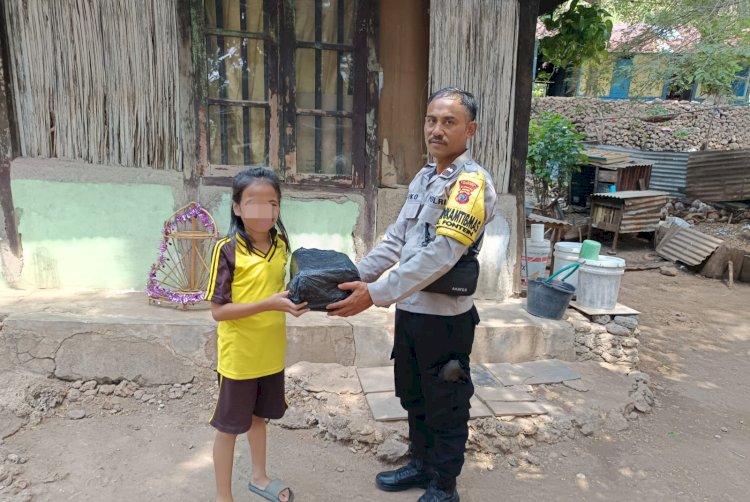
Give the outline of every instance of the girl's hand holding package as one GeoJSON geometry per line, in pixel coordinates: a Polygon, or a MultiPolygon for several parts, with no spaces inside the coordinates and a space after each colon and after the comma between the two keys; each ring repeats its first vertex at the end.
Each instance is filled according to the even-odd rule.
{"type": "Polygon", "coordinates": [[[305,313],[310,311],[310,309],[305,307],[307,306],[307,302],[303,302],[299,304],[295,304],[287,298],[289,294],[289,291],[282,291],[282,292],[275,294],[268,298],[269,306],[269,310],[283,311],[298,317],[305,313]]]}

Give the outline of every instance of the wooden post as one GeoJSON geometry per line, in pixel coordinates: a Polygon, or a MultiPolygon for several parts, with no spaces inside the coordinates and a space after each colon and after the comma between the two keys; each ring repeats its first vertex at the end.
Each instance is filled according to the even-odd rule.
{"type": "MultiPolygon", "coordinates": [[[[191,259],[189,277],[189,288],[191,291],[195,291],[199,289],[197,278],[197,272],[196,268],[197,262],[197,253],[196,242],[197,242],[195,238],[191,238],[190,242],[191,250],[191,259]]],[[[195,233],[197,232],[197,220],[193,217],[192,222],[192,232],[195,233]]]]}
{"type": "Polygon", "coordinates": [[[13,138],[12,129],[14,125],[12,99],[10,92],[10,61],[7,26],[4,14],[4,9],[0,9],[0,215],[2,215],[0,236],[7,240],[9,250],[16,258],[20,260],[22,253],[20,236],[18,230],[14,205],[11,190],[11,173],[10,162],[13,157],[13,138]]]}
{"type": "Polygon", "coordinates": [[[196,93],[202,84],[195,84],[205,80],[205,73],[200,73],[196,79],[196,69],[193,58],[193,16],[203,16],[202,1],[199,6],[194,0],[178,0],[175,7],[177,15],[179,44],[178,51],[179,66],[178,87],[180,94],[180,108],[178,112],[182,123],[182,161],[183,183],[185,191],[185,200],[181,200],[180,204],[189,200],[198,200],[198,189],[200,177],[199,166],[198,147],[205,138],[199,137],[196,126],[198,97],[196,93]]]}
{"type": "Polygon", "coordinates": [[[519,0],[519,19],[517,51],[513,124],[513,134],[509,180],[509,193],[516,195],[516,218],[517,222],[516,259],[513,275],[513,292],[518,295],[521,290],[521,257],[523,253],[523,243],[525,236],[525,191],[526,159],[528,151],[528,127],[530,119],[533,78],[533,67],[537,16],[539,11],[539,0],[531,0],[523,1],[519,0]]]}
{"type": "Polygon", "coordinates": [[[732,280],[737,279],[742,270],[743,257],[745,253],[742,249],[732,248],[726,245],[720,245],[708,259],[699,273],[705,277],[722,280],[729,263],[733,263],[732,276],[732,280]]]}
{"type": "MultiPolygon", "coordinates": [[[[187,94],[186,112],[190,113],[192,107],[193,119],[185,125],[192,125],[193,132],[189,134],[186,130],[186,141],[195,140],[195,146],[192,150],[193,160],[183,168],[193,167],[193,175],[188,182],[197,184],[200,177],[206,175],[209,163],[208,126],[208,109],[207,100],[208,90],[205,47],[205,14],[202,0],[179,0],[178,7],[179,20],[181,27],[190,26],[190,59],[192,63],[192,77],[186,71],[181,71],[181,84],[192,78],[192,84],[190,89],[185,89],[183,94],[187,94]]],[[[186,56],[185,49],[188,39],[181,28],[180,35],[180,58],[186,56]]]]}
{"type": "MultiPolygon", "coordinates": [[[[364,170],[362,183],[364,187],[365,205],[365,231],[363,238],[365,250],[369,251],[375,244],[377,217],[377,194],[380,177],[378,171],[378,157],[379,153],[378,136],[379,72],[379,1],[369,0],[363,4],[359,11],[357,21],[357,45],[363,49],[355,57],[355,71],[360,72],[357,76],[366,88],[366,101],[363,108],[356,113],[353,123],[356,131],[365,131],[365,147],[364,156],[354,163],[364,165],[364,170]],[[360,118],[364,119],[364,125],[356,125],[360,118]]],[[[354,186],[358,186],[357,173],[355,172],[354,186]]],[[[358,158],[356,151],[353,156],[353,160],[358,158]]]]}

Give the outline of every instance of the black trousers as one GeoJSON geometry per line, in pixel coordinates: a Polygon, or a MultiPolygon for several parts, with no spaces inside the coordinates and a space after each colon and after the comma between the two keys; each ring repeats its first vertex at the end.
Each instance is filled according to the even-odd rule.
{"type": "Polygon", "coordinates": [[[396,393],[408,415],[410,445],[412,456],[423,461],[433,469],[442,488],[452,488],[463,466],[466,442],[468,438],[469,402],[474,390],[470,375],[469,360],[473,342],[475,326],[480,322],[476,308],[472,307],[467,313],[454,316],[444,316],[412,313],[400,310],[396,311],[395,331],[393,357],[396,393]]]}

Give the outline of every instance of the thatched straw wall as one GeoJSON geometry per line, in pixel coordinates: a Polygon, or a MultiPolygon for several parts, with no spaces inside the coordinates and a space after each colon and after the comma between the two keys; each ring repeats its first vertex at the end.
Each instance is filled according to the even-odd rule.
{"type": "Polygon", "coordinates": [[[4,0],[10,43],[10,59],[19,129],[21,155],[31,157],[53,157],[81,160],[91,163],[182,170],[181,132],[178,84],[178,30],[175,0],[4,0]]]}
{"type": "Polygon", "coordinates": [[[476,160],[492,173],[498,191],[504,193],[508,191],[511,149],[513,112],[519,0],[432,0],[430,10],[430,87],[432,91],[448,86],[458,86],[475,94],[479,101],[480,109],[478,117],[479,127],[471,149],[476,160]]]}

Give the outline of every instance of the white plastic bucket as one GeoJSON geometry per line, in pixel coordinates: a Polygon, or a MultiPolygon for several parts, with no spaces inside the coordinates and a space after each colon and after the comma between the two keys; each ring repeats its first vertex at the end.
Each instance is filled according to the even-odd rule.
{"type": "MultiPolygon", "coordinates": [[[[569,242],[557,242],[554,247],[554,266],[553,273],[558,271],[562,268],[578,261],[578,256],[581,249],[581,243],[569,242]]],[[[578,288],[578,269],[573,274],[566,278],[564,282],[568,283],[577,288],[578,288]]],[[[558,275],[557,279],[562,279],[562,277],[558,275]]]]}
{"type": "Polygon", "coordinates": [[[578,271],[577,303],[585,307],[601,309],[611,309],[616,307],[621,280],[625,270],[625,260],[614,257],[600,257],[600,260],[585,260],[578,271]]]}
{"type": "Polygon", "coordinates": [[[544,224],[531,224],[530,236],[532,241],[536,243],[541,243],[544,239],[544,224]]]}
{"type": "Polygon", "coordinates": [[[535,242],[530,239],[526,239],[525,248],[525,253],[521,258],[521,270],[522,284],[526,285],[528,280],[538,278],[545,278],[546,274],[546,269],[549,260],[551,247],[549,240],[543,240],[540,242],[535,242]]]}

